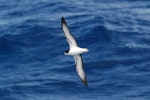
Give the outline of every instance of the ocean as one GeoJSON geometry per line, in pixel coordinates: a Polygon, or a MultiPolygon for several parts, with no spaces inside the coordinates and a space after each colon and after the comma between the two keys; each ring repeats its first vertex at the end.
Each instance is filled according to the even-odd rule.
{"type": "Polygon", "coordinates": [[[90,0],[88,1],[82,0],[11,0],[0,0],[0,100],[150,100],[150,0],[90,0]],[[61,26],[61,19],[63,15],[69,27],[72,34],[80,47],[88,48],[89,52],[82,55],[84,67],[88,82],[88,87],[84,86],[76,72],[75,65],[73,57],[64,55],[65,50],[70,49],[64,35],[61,26]]]}

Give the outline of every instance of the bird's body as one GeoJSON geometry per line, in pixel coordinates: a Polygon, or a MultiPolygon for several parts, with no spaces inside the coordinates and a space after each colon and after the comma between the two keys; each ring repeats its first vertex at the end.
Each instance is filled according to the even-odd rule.
{"type": "Polygon", "coordinates": [[[86,48],[74,47],[72,47],[68,52],[64,52],[65,55],[72,55],[70,56],[80,55],[80,54],[88,52],[88,49],[86,48]]]}
{"type": "Polygon", "coordinates": [[[65,20],[62,16],[62,21],[61,21],[63,32],[64,30],[64,36],[65,36],[67,41],[69,44],[70,50],[67,50],[63,53],[66,55],[68,55],[73,56],[73,57],[75,61],[76,66],[76,70],[82,82],[87,86],[88,85],[86,77],[84,70],[83,65],[81,54],[84,53],[88,52],[88,49],[86,48],[80,48],[77,44],[74,38],[70,32],[66,22],[65,21],[65,20]]]}

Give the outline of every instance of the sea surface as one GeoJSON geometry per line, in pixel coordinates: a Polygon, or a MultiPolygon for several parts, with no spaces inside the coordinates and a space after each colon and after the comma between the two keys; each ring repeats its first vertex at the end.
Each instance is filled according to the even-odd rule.
{"type": "Polygon", "coordinates": [[[0,0],[0,100],[150,100],[150,0],[0,0]],[[75,65],[73,57],[64,55],[65,50],[70,49],[64,35],[61,26],[61,19],[63,15],[69,27],[72,34],[80,47],[88,48],[89,52],[82,55],[83,59],[84,67],[88,82],[88,87],[84,86],[76,72],[75,65]]]}

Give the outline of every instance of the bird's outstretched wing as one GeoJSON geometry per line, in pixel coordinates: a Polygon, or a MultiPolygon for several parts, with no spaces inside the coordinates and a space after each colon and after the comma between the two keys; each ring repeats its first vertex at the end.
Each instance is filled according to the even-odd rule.
{"type": "Polygon", "coordinates": [[[86,78],[85,72],[84,71],[82,59],[81,55],[75,55],[74,57],[73,55],[75,62],[76,66],[76,70],[82,82],[87,86],[88,84],[86,78]]]}
{"type": "Polygon", "coordinates": [[[61,23],[63,31],[67,41],[68,41],[70,48],[76,46],[78,46],[74,38],[70,32],[66,22],[64,18],[62,16],[62,20],[61,23]]]}

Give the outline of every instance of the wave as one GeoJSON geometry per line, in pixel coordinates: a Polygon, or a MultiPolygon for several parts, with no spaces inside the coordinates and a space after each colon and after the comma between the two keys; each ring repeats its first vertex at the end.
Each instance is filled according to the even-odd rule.
{"type": "Polygon", "coordinates": [[[0,25],[1,29],[0,30],[0,71],[1,76],[0,81],[0,94],[2,100],[10,99],[13,100],[29,100],[34,99],[38,100],[45,99],[66,99],[66,97],[73,99],[101,99],[99,98],[110,99],[114,98],[123,99],[136,99],[149,97],[148,92],[149,94],[149,71],[150,47],[149,24],[149,8],[148,1],[146,2],[139,0],[119,2],[120,0],[99,1],[97,0],[87,2],[83,1],[69,1],[65,2],[61,0],[54,0],[50,1],[46,0],[40,1],[41,0],[33,1],[29,0],[18,2],[18,0],[14,0],[13,2],[6,1],[0,1],[1,20],[0,25]],[[69,48],[68,44],[63,35],[63,32],[61,28],[61,18],[64,15],[71,32],[77,41],[80,47],[85,47],[89,49],[88,53],[82,55],[85,70],[89,84],[89,87],[84,87],[77,74],[75,68],[74,59],[63,54],[64,51],[69,48]]]}

